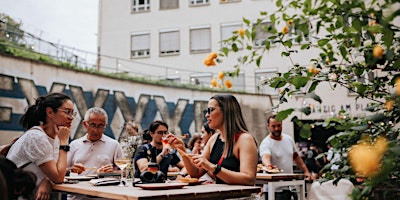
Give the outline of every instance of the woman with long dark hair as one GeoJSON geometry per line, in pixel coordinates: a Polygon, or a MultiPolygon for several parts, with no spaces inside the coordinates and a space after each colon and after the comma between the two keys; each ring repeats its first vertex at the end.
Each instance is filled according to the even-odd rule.
{"type": "Polygon", "coordinates": [[[51,190],[52,183],[63,183],[66,172],[67,164],[67,155],[71,123],[76,114],[71,98],[65,94],[59,93],[52,93],[45,96],[41,96],[37,98],[35,104],[28,107],[25,113],[20,119],[20,123],[26,131],[12,146],[7,156],[7,158],[14,162],[18,168],[33,172],[37,176],[36,189],[36,199],[49,199],[51,190]]]}
{"type": "MultiPolygon", "coordinates": [[[[208,141],[201,155],[192,155],[182,156],[185,167],[192,178],[199,178],[207,172],[212,173],[216,179],[216,183],[236,184],[247,185],[254,185],[256,176],[257,164],[258,160],[257,145],[254,138],[249,132],[243,118],[240,106],[237,100],[233,95],[226,94],[212,96],[209,101],[206,116],[209,127],[218,131],[208,141]]],[[[170,144],[174,147],[182,150],[182,141],[176,138],[170,139],[170,144]]]]}

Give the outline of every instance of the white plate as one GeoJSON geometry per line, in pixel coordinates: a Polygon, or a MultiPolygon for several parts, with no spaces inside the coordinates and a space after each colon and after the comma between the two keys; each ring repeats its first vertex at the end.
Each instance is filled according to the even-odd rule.
{"type": "Polygon", "coordinates": [[[65,179],[70,180],[82,180],[82,181],[94,179],[96,177],[88,176],[65,176],[65,179]]]}

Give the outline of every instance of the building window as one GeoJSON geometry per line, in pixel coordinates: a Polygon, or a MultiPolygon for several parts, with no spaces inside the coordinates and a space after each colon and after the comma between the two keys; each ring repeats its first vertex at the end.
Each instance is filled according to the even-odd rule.
{"type": "Polygon", "coordinates": [[[237,91],[245,91],[245,74],[242,72],[241,72],[238,74],[239,75],[232,78],[230,77],[223,78],[226,79],[227,79],[227,78],[231,80],[233,87],[231,88],[237,91]]]}
{"type": "Polygon", "coordinates": [[[191,28],[190,31],[190,53],[197,53],[210,52],[211,50],[211,32],[210,27],[198,27],[196,28],[191,28]]]}
{"type": "MultiPolygon", "coordinates": [[[[233,36],[233,32],[236,31],[242,27],[242,24],[240,23],[231,23],[229,24],[222,24],[221,27],[221,47],[228,47],[229,49],[230,44],[225,44],[223,41],[228,39],[232,37],[233,36]]],[[[241,44],[237,43],[239,49],[243,48],[242,47],[241,44]]]]}
{"type": "Polygon", "coordinates": [[[132,0],[133,2],[132,10],[133,12],[137,12],[150,11],[150,0],[132,0]]]}
{"type": "Polygon", "coordinates": [[[268,37],[272,36],[272,35],[269,31],[273,30],[274,28],[271,22],[261,22],[257,24],[254,24],[256,32],[256,36],[254,40],[254,45],[257,47],[261,47],[265,45],[268,41],[268,37]]]}
{"type": "Polygon", "coordinates": [[[150,34],[148,33],[143,33],[139,34],[133,34],[131,37],[131,56],[132,58],[145,57],[149,57],[150,55],[150,34]]]}
{"type": "Polygon", "coordinates": [[[161,31],[160,34],[160,55],[176,55],[180,53],[180,35],[178,30],[170,30],[166,31],[161,31]]]}
{"type": "Polygon", "coordinates": [[[266,69],[268,68],[264,69],[260,69],[255,71],[255,78],[256,84],[255,82],[257,94],[258,93],[261,94],[278,95],[278,89],[273,88],[269,86],[269,81],[273,78],[277,76],[277,69],[272,68],[266,69]]]}
{"type": "Polygon", "coordinates": [[[205,5],[209,5],[209,0],[189,0],[190,4],[189,3],[190,6],[205,5]]]}
{"type": "Polygon", "coordinates": [[[239,2],[242,0],[220,0],[220,3],[228,3],[235,2],[239,2]]]}
{"type": "Polygon", "coordinates": [[[348,90],[348,95],[357,95],[358,88],[362,88],[362,85],[367,85],[372,83],[376,75],[374,72],[368,72],[370,73],[364,72],[362,75],[358,76],[353,73],[350,74],[353,76],[354,83],[358,83],[354,85],[358,85],[358,87],[353,87],[353,88],[348,90]]]}
{"type": "Polygon", "coordinates": [[[179,7],[179,0],[160,0],[160,10],[174,9],[178,9],[179,7]]]}
{"type": "Polygon", "coordinates": [[[190,80],[191,84],[199,86],[203,86],[206,87],[210,86],[212,77],[212,73],[197,73],[195,74],[191,74],[190,76],[190,80]]]}

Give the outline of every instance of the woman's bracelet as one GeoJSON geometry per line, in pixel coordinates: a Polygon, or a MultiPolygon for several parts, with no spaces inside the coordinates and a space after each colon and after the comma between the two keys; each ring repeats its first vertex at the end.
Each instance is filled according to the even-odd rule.
{"type": "Polygon", "coordinates": [[[221,166],[217,164],[214,166],[216,166],[215,171],[214,170],[213,174],[216,175],[221,171],[221,166]]]}

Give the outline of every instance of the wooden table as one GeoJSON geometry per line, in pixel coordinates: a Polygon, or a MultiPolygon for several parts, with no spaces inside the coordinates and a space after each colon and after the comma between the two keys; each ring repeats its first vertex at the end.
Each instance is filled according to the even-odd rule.
{"type": "Polygon", "coordinates": [[[305,184],[304,175],[302,174],[298,174],[278,173],[274,174],[262,173],[257,173],[256,178],[256,184],[267,184],[268,186],[268,199],[271,200],[275,200],[275,189],[276,187],[285,186],[299,186],[300,192],[300,200],[305,200],[305,184]]]}
{"type": "Polygon", "coordinates": [[[204,184],[193,186],[185,186],[181,189],[155,190],[144,190],[138,187],[133,187],[131,182],[127,183],[128,187],[110,186],[93,186],[87,181],[82,181],[75,184],[57,184],[53,185],[53,189],[57,192],[72,193],[88,195],[112,199],[130,199],[134,200],[151,199],[157,200],[162,199],[177,199],[182,200],[189,199],[187,200],[200,199],[220,199],[244,197],[251,196],[251,194],[260,192],[260,188],[256,186],[229,185],[223,184],[204,184]]]}

